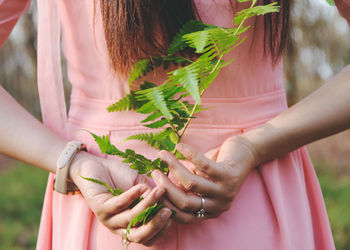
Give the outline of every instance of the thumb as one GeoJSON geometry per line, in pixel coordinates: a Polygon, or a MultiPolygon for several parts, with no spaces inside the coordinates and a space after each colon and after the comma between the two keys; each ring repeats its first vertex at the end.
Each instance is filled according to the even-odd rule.
{"type": "Polygon", "coordinates": [[[219,147],[212,149],[205,153],[204,155],[208,158],[216,162],[217,160],[217,158],[220,152],[220,147],[219,147]]]}

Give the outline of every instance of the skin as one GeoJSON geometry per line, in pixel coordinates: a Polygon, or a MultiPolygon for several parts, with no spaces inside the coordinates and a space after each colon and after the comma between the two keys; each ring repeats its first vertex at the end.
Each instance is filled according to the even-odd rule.
{"type": "MultiPolygon", "coordinates": [[[[152,191],[146,182],[134,172],[128,168],[122,167],[120,162],[97,157],[85,152],[78,153],[71,165],[69,176],[80,189],[89,206],[99,219],[109,230],[120,235],[132,217],[148,206],[158,201],[165,192],[167,199],[165,203],[169,208],[164,208],[146,225],[132,229],[128,240],[146,245],[151,245],[171,226],[170,209],[176,210],[175,221],[182,223],[193,223],[204,219],[216,217],[229,208],[243,182],[252,169],[265,162],[284,155],[301,146],[322,138],[342,131],[350,127],[350,99],[348,95],[350,91],[350,66],[347,66],[324,86],[302,101],[265,124],[242,135],[228,138],[221,147],[205,155],[197,151],[189,145],[179,144],[177,148],[194,166],[191,172],[167,152],[160,152],[161,158],[168,162],[171,174],[178,180],[179,186],[173,184],[170,179],[159,172],[155,171],[152,175],[158,187],[152,191]],[[129,190],[120,196],[114,197],[99,185],[81,179],[79,175],[105,180],[113,187],[117,186],[129,190]],[[204,208],[207,212],[205,218],[198,219],[195,214],[202,204],[198,194],[202,195],[206,199],[204,208]],[[141,203],[131,210],[127,208],[134,199],[141,195],[146,197],[141,203]]],[[[56,161],[67,142],[49,130],[27,112],[5,91],[0,86],[0,153],[7,155],[37,167],[54,173],[56,168],[56,161]]]]}
{"type": "Polygon", "coordinates": [[[165,188],[168,201],[165,202],[168,207],[177,211],[175,218],[179,223],[193,223],[208,218],[217,217],[223,212],[229,209],[239,189],[251,170],[263,163],[282,156],[304,145],[350,128],[350,100],[349,96],[350,90],[350,66],[347,66],[338,74],[322,87],[306,98],[268,122],[244,134],[228,138],[221,147],[204,155],[189,145],[179,144],[177,148],[193,165],[193,170],[189,170],[171,154],[167,152],[161,152],[160,157],[168,163],[171,175],[176,179],[177,185],[159,171],[152,174],[157,186],[165,188]],[[205,197],[204,208],[206,212],[205,218],[196,218],[195,213],[201,206],[200,195],[205,197]]]}
{"type": "MultiPolygon", "coordinates": [[[[216,217],[229,208],[246,177],[253,168],[265,162],[281,156],[303,145],[333,134],[337,133],[350,127],[350,100],[348,96],[350,92],[350,66],[347,66],[324,86],[302,101],[265,124],[242,135],[228,138],[221,147],[205,155],[201,154],[189,145],[179,144],[177,148],[194,166],[193,170],[188,170],[168,152],[160,152],[161,158],[168,162],[171,174],[178,180],[180,187],[173,184],[169,178],[156,171],[152,174],[158,188],[152,191],[146,182],[134,172],[128,168],[122,167],[120,162],[100,158],[85,152],[78,153],[72,163],[69,174],[71,179],[77,184],[92,210],[103,224],[113,232],[120,235],[131,217],[151,204],[157,202],[165,191],[167,199],[164,203],[170,208],[177,211],[174,219],[181,223],[193,223],[204,219],[216,217]],[[79,175],[105,180],[113,187],[117,186],[124,189],[132,188],[120,196],[114,197],[102,187],[94,183],[82,180],[79,175]],[[205,218],[198,219],[195,215],[201,205],[199,194],[206,198],[204,207],[207,212],[205,218]],[[146,197],[140,204],[131,210],[126,208],[139,195],[146,197]]],[[[65,146],[66,142],[41,124],[22,108],[7,92],[0,88],[0,129],[1,133],[0,146],[0,153],[7,155],[35,166],[54,173],[56,160],[65,146]]],[[[146,225],[132,229],[128,240],[146,245],[152,245],[158,239],[171,224],[169,208],[165,208],[146,225]]]]}
{"type": "MultiPolygon", "coordinates": [[[[138,176],[136,172],[122,165],[119,161],[106,159],[95,156],[86,152],[81,151],[75,156],[70,168],[69,177],[77,185],[88,204],[97,217],[110,231],[121,236],[123,231],[133,216],[139,213],[150,205],[152,205],[160,200],[163,195],[165,190],[162,188],[156,188],[152,190],[145,180],[138,176]],[[82,179],[79,175],[104,180],[112,187],[118,187],[128,191],[117,197],[113,196],[103,187],[97,184],[82,179]],[[142,195],[145,199],[132,209],[127,208],[135,199],[142,195]]],[[[56,169],[56,161],[63,150],[67,142],[45,127],[24,109],[0,86],[0,153],[30,164],[34,166],[50,172],[55,173],[56,169]]],[[[133,228],[128,236],[130,241],[146,245],[151,245],[158,239],[171,224],[170,216],[172,212],[167,208],[163,208],[155,217],[146,224],[142,226],[133,228]]]]}

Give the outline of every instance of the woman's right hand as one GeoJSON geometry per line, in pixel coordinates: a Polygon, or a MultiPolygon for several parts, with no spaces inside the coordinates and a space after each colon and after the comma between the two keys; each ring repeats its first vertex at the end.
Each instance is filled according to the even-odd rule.
{"type": "MultiPolygon", "coordinates": [[[[79,152],[75,157],[71,165],[70,172],[70,177],[79,188],[89,206],[100,221],[112,232],[124,237],[123,231],[127,226],[132,218],[148,207],[159,201],[165,191],[163,188],[156,188],[152,190],[144,178],[138,175],[136,171],[132,170],[126,165],[115,160],[100,158],[84,152],[79,152]],[[117,187],[127,191],[118,196],[114,196],[108,192],[104,186],[83,179],[81,176],[88,177],[104,181],[113,188],[117,187]],[[144,199],[131,209],[129,208],[130,204],[141,195],[144,199]]],[[[164,208],[146,224],[138,227],[132,228],[127,236],[129,241],[139,243],[148,246],[153,244],[170,226],[171,222],[170,218],[171,212],[168,208],[164,208]]]]}

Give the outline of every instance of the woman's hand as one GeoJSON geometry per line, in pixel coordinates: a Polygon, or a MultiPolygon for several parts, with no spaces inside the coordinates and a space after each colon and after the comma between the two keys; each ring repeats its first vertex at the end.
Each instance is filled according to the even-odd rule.
{"type": "MultiPolygon", "coordinates": [[[[70,173],[70,177],[79,188],[90,207],[100,221],[111,231],[125,238],[123,231],[134,216],[142,212],[143,210],[157,202],[164,195],[164,188],[156,188],[152,190],[146,181],[126,165],[117,161],[97,157],[84,152],[79,152],[72,163],[70,173]],[[106,188],[101,185],[82,179],[80,176],[88,177],[104,181],[113,188],[118,187],[126,191],[117,197],[107,192],[106,188]],[[134,200],[141,196],[145,198],[131,209],[129,207],[134,200]]],[[[151,246],[166,230],[170,225],[170,221],[171,211],[167,208],[163,208],[156,216],[147,223],[139,227],[132,228],[127,236],[129,241],[151,246]]]]}
{"type": "Polygon", "coordinates": [[[181,223],[194,223],[203,219],[196,216],[196,212],[201,208],[201,196],[205,199],[204,206],[205,214],[204,218],[211,218],[219,216],[220,214],[229,209],[240,187],[249,173],[258,163],[258,158],[249,143],[244,137],[240,136],[228,138],[216,152],[211,152],[211,158],[207,157],[188,145],[182,143],[177,146],[177,150],[181,152],[192,164],[192,167],[187,168],[176,159],[173,155],[163,150],[160,154],[161,158],[167,162],[169,166],[170,172],[175,179],[176,185],[172,181],[159,171],[155,171],[152,175],[158,187],[163,187],[166,191],[166,195],[169,201],[165,201],[165,205],[176,211],[175,220],[181,223]]]}

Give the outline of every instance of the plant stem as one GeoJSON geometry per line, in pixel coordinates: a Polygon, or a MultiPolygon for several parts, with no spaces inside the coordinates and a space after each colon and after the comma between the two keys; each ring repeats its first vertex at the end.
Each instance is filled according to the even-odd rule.
{"type": "MultiPolygon", "coordinates": [[[[191,111],[190,116],[190,117],[186,123],[179,137],[178,142],[178,144],[181,140],[191,121],[193,117],[195,111],[198,106],[198,103],[196,103],[191,111]]],[[[214,73],[217,68],[219,64],[222,60],[224,54],[219,52],[216,45],[215,41],[213,41],[214,45],[218,52],[219,55],[219,53],[221,54],[218,60],[218,61],[211,72],[209,74],[214,73]]],[[[246,14],[238,26],[233,35],[233,37],[235,37],[248,17],[246,14]]],[[[253,8],[257,2],[257,0],[253,0],[251,6],[248,8],[253,8]]],[[[202,90],[201,94],[200,92],[200,96],[201,98],[205,91],[206,90],[202,90]]],[[[176,149],[174,149],[173,153],[176,153],[176,149]]]]}

